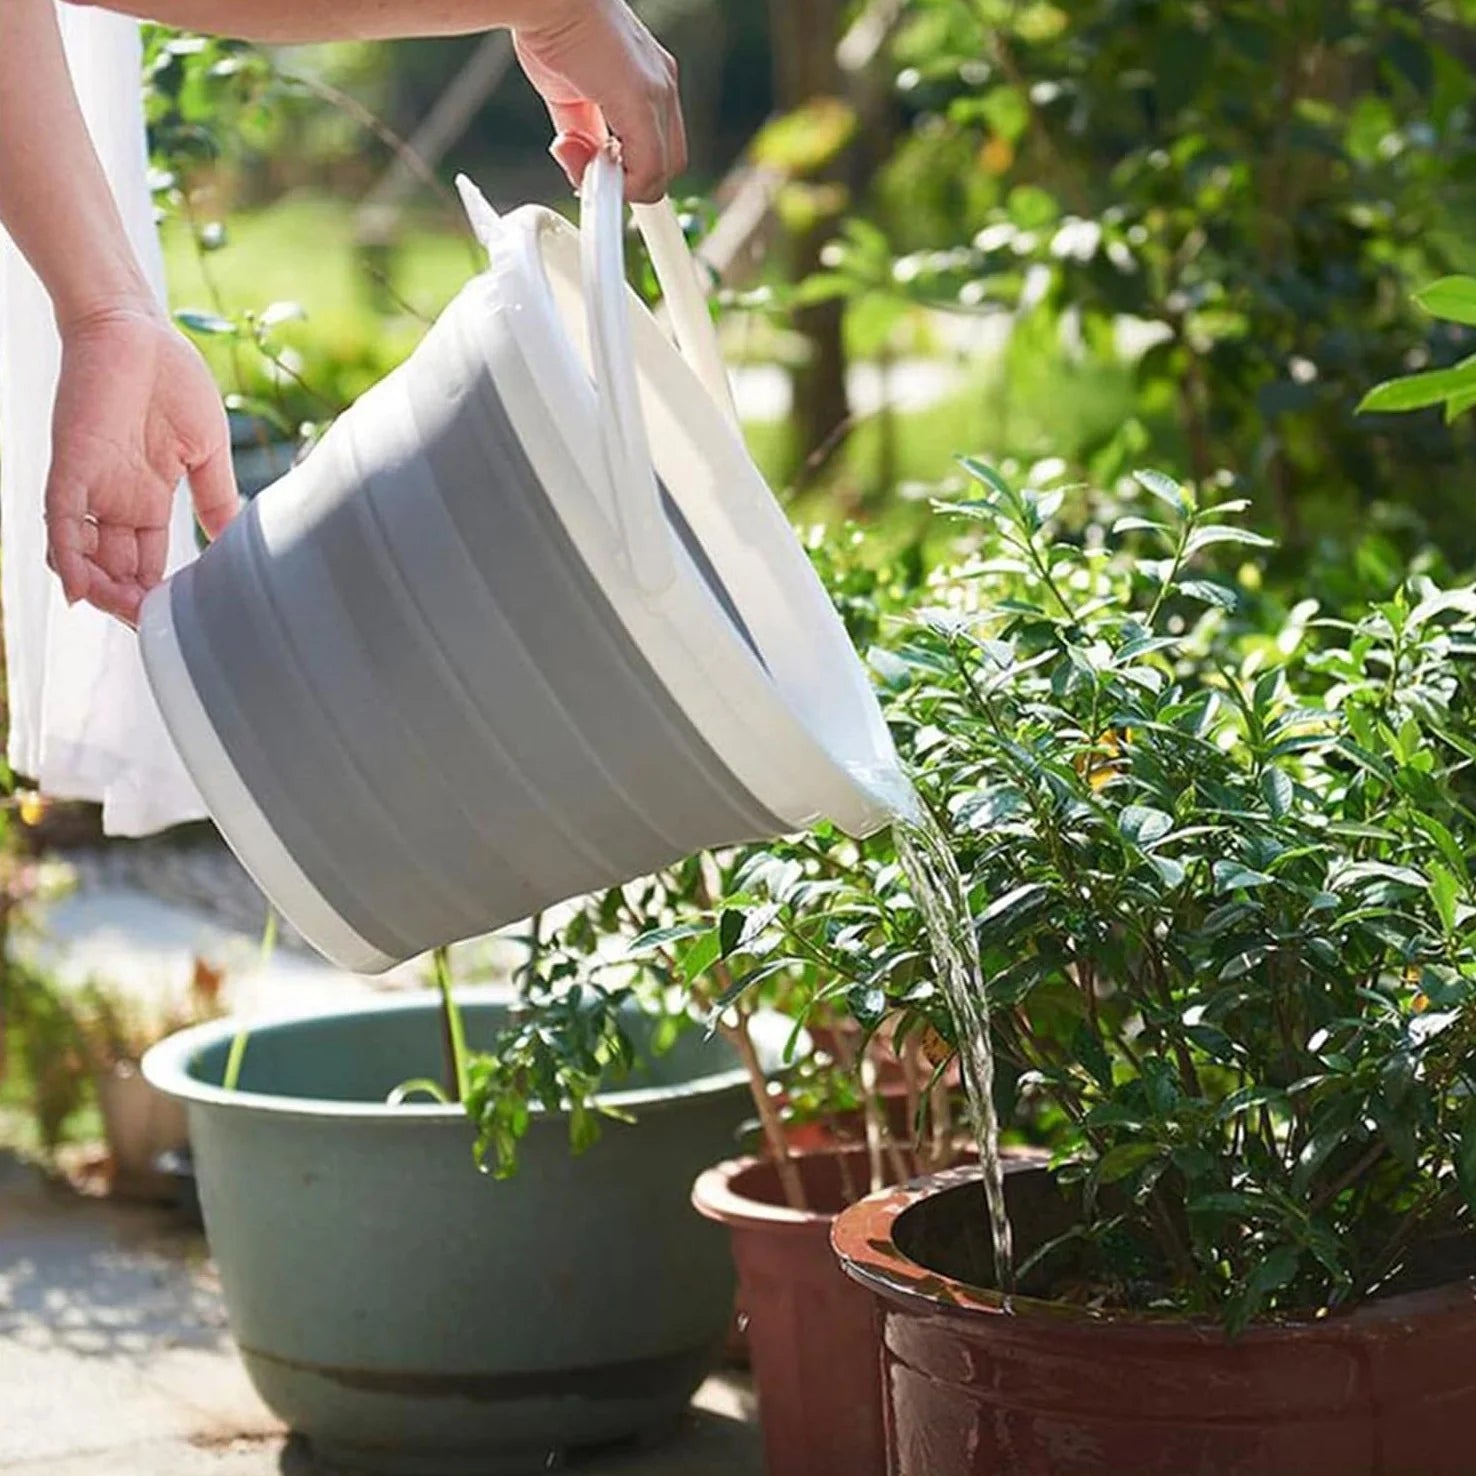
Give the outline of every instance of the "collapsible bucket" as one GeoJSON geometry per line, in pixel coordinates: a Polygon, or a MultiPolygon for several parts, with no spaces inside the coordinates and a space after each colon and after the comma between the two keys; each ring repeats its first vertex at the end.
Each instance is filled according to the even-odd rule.
{"type": "Polygon", "coordinates": [[[549,904],[650,872],[699,849],[778,835],[827,817],[858,836],[886,824],[898,781],[894,751],[864,671],[805,555],[740,440],[707,308],[670,205],[636,208],[682,352],[624,283],[621,169],[602,154],[588,174],[579,232],[546,208],[525,206],[502,219],[463,181],[463,194],[491,261],[443,313],[411,358],[346,412],[298,467],[260,494],[209,549],[144,602],[140,631],[149,678],[171,732],[220,829],[275,906],[320,951],[345,967],[375,972],[430,948],[516,921],[549,904]]]}

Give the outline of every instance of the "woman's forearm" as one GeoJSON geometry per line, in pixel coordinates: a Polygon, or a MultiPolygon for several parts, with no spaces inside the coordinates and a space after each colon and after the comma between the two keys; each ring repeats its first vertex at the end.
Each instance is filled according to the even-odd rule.
{"type": "Polygon", "coordinates": [[[186,29],[264,43],[293,44],[352,39],[372,39],[465,34],[502,26],[543,29],[559,23],[560,14],[570,8],[568,0],[80,0],[85,3],[186,29]]]}
{"type": "Polygon", "coordinates": [[[0,141],[4,141],[0,171],[0,221],[42,281],[63,325],[120,302],[148,303],[152,300],[86,127],[68,69],[53,0],[0,0],[0,141]]]}

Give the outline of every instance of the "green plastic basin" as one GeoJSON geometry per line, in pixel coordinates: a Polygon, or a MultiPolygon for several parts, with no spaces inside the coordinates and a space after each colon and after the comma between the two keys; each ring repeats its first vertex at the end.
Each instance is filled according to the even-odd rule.
{"type": "MultiPolygon", "coordinates": [[[[542,1471],[572,1448],[658,1434],[673,1424],[717,1355],[732,1311],[733,1279],[725,1233],[692,1210],[688,1192],[697,1173],[729,1152],[749,1106],[744,1076],[728,1046],[693,1029],[605,1098],[637,1118],[631,1125],[611,1121],[592,1150],[571,1156],[563,1112],[536,1113],[515,1179],[496,1181],[473,1164],[471,1126],[457,1108],[433,1104],[385,1106],[386,1094],[408,1078],[442,1075],[436,997],[418,994],[325,1015],[253,1025],[238,1092],[218,1087],[235,1024],[227,1019],[185,1031],[154,1047],[143,1064],[150,1082],[186,1103],[203,1211],[233,1330],[250,1376],[267,1404],[331,1463],[382,1472],[542,1471]]],[[[486,1041],[505,1014],[503,1006],[472,998],[465,1007],[469,1042],[486,1041]]]]}

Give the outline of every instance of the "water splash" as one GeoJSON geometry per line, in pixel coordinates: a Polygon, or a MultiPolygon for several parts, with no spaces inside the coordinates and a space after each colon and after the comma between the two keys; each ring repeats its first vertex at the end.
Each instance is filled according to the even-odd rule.
{"type": "Polygon", "coordinates": [[[893,832],[899,858],[924,921],[934,959],[936,982],[943,991],[953,1018],[989,1214],[998,1290],[1008,1295],[1014,1290],[1013,1236],[1007,1212],[994,1090],[995,1067],[984,978],[966,890],[948,839],[905,775],[898,769],[884,776],[867,774],[869,786],[883,799],[894,817],[893,832]]]}

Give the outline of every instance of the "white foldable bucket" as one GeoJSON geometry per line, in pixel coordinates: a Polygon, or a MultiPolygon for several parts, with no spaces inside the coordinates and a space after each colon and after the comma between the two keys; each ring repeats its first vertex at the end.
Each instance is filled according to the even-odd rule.
{"type": "Polygon", "coordinates": [[[436,945],[488,931],[558,901],[650,872],[702,848],[772,837],[828,818],[857,836],[887,824],[901,783],[892,746],[865,672],[807,558],[743,446],[696,272],[669,204],[636,208],[682,352],[623,282],[621,169],[602,154],[588,175],[579,233],[551,211],[530,205],[499,219],[469,185],[462,188],[491,267],[462,290],[408,361],[348,410],[300,466],[258,496],[211,548],[145,601],[140,630],[149,677],[171,732],[220,829],[274,905],[320,951],[343,966],[375,972],[436,945]]]}

